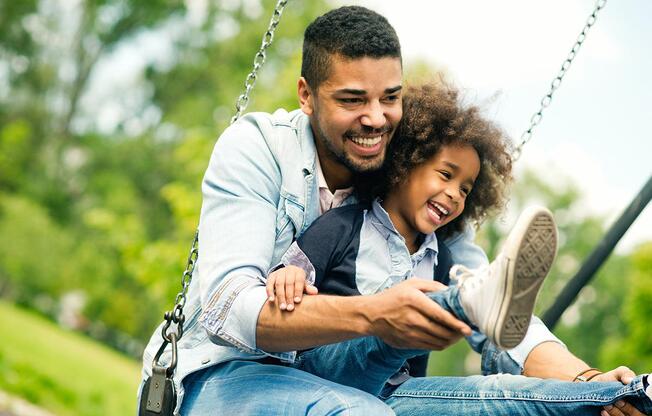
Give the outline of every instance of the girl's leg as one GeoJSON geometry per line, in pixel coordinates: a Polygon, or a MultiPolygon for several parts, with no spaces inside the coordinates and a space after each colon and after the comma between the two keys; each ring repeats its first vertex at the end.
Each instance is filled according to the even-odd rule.
{"type": "Polygon", "coordinates": [[[395,349],[376,337],[364,337],[312,349],[299,354],[293,367],[337,383],[356,388],[376,396],[380,393],[388,379],[398,372],[404,364],[406,360],[426,352],[421,350],[395,349]]]}
{"type": "MultiPolygon", "coordinates": [[[[303,352],[298,357],[294,367],[334,382],[357,388],[374,395],[379,395],[388,379],[397,373],[407,360],[428,352],[423,350],[393,348],[377,337],[365,337],[334,344],[327,345],[303,352]]],[[[483,354],[483,371],[487,372],[499,370],[519,373],[520,367],[504,351],[500,351],[481,334],[476,331],[473,336],[468,338],[471,345],[483,354]]],[[[474,327],[465,314],[459,302],[459,293],[457,287],[450,287],[441,291],[429,293],[429,297],[460,319],[474,327]]]]}

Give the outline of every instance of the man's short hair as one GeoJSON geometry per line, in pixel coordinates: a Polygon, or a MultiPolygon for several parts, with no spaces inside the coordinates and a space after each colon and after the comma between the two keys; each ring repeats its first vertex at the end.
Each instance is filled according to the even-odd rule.
{"type": "Polygon", "coordinates": [[[386,57],[401,58],[400,44],[394,28],[390,25],[386,18],[375,12],[366,8],[358,6],[344,6],[330,11],[314,20],[305,30],[304,37],[301,76],[305,78],[309,86],[316,90],[321,83],[328,78],[332,57],[336,55],[346,58],[352,59],[365,57],[380,58],[386,57]]]}

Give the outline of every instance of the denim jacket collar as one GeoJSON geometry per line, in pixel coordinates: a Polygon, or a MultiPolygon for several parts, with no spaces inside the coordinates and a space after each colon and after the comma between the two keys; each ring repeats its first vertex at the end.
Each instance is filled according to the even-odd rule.
{"type": "Polygon", "coordinates": [[[300,110],[296,110],[296,118],[295,116],[297,134],[301,148],[302,153],[303,169],[304,173],[312,175],[316,175],[316,149],[314,137],[308,116],[300,110]]]}
{"type": "Polygon", "coordinates": [[[316,168],[316,159],[317,155],[314,137],[308,116],[300,110],[294,110],[299,114],[294,118],[296,122],[295,126],[302,154],[302,170],[304,177],[303,191],[304,193],[304,226],[301,232],[320,215],[319,206],[319,189],[316,168]]]}

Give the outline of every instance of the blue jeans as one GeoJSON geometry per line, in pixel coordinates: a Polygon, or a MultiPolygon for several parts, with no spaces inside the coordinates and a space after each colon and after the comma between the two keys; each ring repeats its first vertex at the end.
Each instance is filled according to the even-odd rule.
{"type": "Polygon", "coordinates": [[[539,415],[598,416],[600,408],[624,398],[647,414],[652,414],[652,405],[643,392],[641,375],[626,387],[617,382],[605,383],[597,382],[581,383],[563,382],[503,374],[489,376],[412,378],[397,387],[386,387],[378,398],[358,390],[328,381],[297,369],[251,361],[231,361],[192,374],[184,380],[186,395],[181,408],[181,415],[200,416],[207,415],[236,415],[243,416],[276,415],[298,416],[309,415],[397,415],[401,416],[464,415],[476,414],[524,416],[539,415]]]}
{"type": "MultiPolygon", "coordinates": [[[[647,414],[652,414],[652,403],[645,394],[641,375],[625,386],[617,382],[574,383],[504,374],[486,376],[410,378],[398,386],[385,385],[386,380],[398,370],[406,359],[424,352],[419,350],[394,349],[373,336],[320,347],[301,354],[293,367],[265,364],[254,361],[230,361],[193,373],[184,379],[186,394],[181,407],[181,414],[194,416],[222,414],[227,415],[388,415],[411,416],[441,414],[461,414],[540,415],[597,415],[603,406],[625,399],[647,414]]],[[[453,310],[458,317],[465,319],[457,298],[456,290],[450,289],[430,296],[449,310],[453,310]]],[[[492,362],[500,353],[486,354],[490,358],[487,368],[496,368],[492,362]]],[[[483,347],[483,353],[492,349],[488,342],[483,347]]]]}
{"type": "MultiPolygon", "coordinates": [[[[589,415],[598,415],[600,408],[621,399],[626,399],[645,413],[652,413],[652,402],[645,394],[641,376],[626,386],[618,382],[575,383],[526,377],[512,374],[495,374],[508,360],[504,351],[500,351],[487,340],[482,347],[483,359],[483,373],[495,375],[464,377],[425,377],[409,378],[397,387],[386,383],[403,365],[406,360],[424,353],[425,351],[393,348],[376,337],[366,337],[312,349],[299,355],[293,367],[341,384],[348,385],[380,397],[399,415],[468,414],[475,412],[486,414],[525,415],[589,415]]],[[[428,294],[431,298],[460,319],[471,325],[460,304],[457,287],[452,287],[445,290],[428,294]]],[[[507,365],[511,370],[518,367],[507,365]]]]}
{"type": "Polygon", "coordinates": [[[254,361],[230,361],[193,373],[184,379],[185,395],[181,408],[181,415],[199,416],[225,415],[254,416],[262,415],[313,416],[340,415],[345,416],[394,415],[393,411],[378,398],[356,389],[328,381],[303,371],[284,366],[265,364],[254,361]]]}

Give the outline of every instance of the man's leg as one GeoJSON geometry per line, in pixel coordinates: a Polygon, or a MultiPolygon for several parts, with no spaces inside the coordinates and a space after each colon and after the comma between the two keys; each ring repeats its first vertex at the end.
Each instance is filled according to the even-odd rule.
{"type": "Polygon", "coordinates": [[[302,371],[292,368],[249,361],[233,361],[211,367],[191,375],[184,379],[185,396],[181,408],[181,415],[201,416],[206,415],[224,415],[255,416],[264,414],[293,416],[324,415],[394,415],[393,411],[379,399],[364,392],[328,381],[302,371]]]}
{"type": "Polygon", "coordinates": [[[545,380],[511,375],[494,375],[490,376],[412,378],[396,388],[385,390],[381,396],[397,415],[423,416],[437,414],[453,415],[458,414],[518,415],[570,415],[574,416],[599,415],[602,407],[622,399],[628,401],[645,414],[652,414],[652,400],[645,393],[641,375],[637,377],[631,383],[625,386],[618,382],[566,382],[549,379],[545,380]]]}

